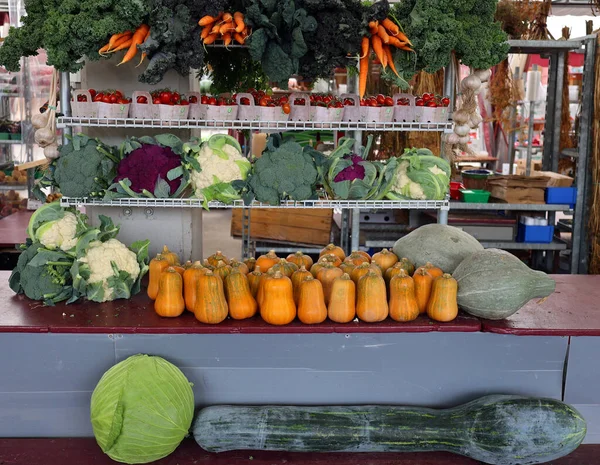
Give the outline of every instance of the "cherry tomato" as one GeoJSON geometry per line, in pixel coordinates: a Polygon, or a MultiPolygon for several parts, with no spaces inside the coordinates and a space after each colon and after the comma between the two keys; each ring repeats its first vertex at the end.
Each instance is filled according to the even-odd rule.
{"type": "Polygon", "coordinates": [[[189,99],[188,98],[190,104],[194,104],[198,103],[198,99],[197,96],[190,96],[189,99]]]}
{"type": "Polygon", "coordinates": [[[437,107],[437,103],[433,100],[428,100],[430,101],[426,102],[426,106],[428,107],[432,107],[433,108],[437,107]]]}
{"type": "Polygon", "coordinates": [[[344,98],[343,104],[346,106],[353,106],[354,104],[354,103],[353,99],[347,98],[345,100],[344,98]]]}
{"type": "Polygon", "coordinates": [[[394,105],[393,98],[391,97],[385,97],[384,101],[384,105],[387,106],[392,106],[394,105]]]}
{"type": "Polygon", "coordinates": [[[378,104],[380,105],[384,105],[386,97],[382,94],[378,94],[376,98],[378,104]]]}
{"type": "Polygon", "coordinates": [[[208,101],[208,104],[211,105],[217,105],[217,101],[216,97],[210,97],[208,101]]]}
{"type": "Polygon", "coordinates": [[[250,105],[250,99],[246,97],[242,97],[240,100],[240,104],[243,105],[247,106],[250,105]]]}
{"type": "Polygon", "coordinates": [[[294,101],[294,105],[298,105],[303,106],[306,104],[306,100],[302,98],[296,98],[294,101]]]}
{"type": "Polygon", "coordinates": [[[80,102],[87,102],[87,96],[85,95],[78,95],[77,97],[77,101],[80,102]]]}
{"type": "Polygon", "coordinates": [[[115,94],[113,94],[109,96],[110,103],[113,104],[117,103],[120,98],[120,97],[115,94]]]}
{"type": "Polygon", "coordinates": [[[209,97],[205,95],[202,95],[201,98],[201,104],[208,104],[209,102],[209,97]]]}
{"type": "Polygon", "coordinates": [[[323,97],[322,101],[327,104],[331,103],[333,99],[333,97],[331,96],[327,96],[323,97]]]}
{"type": "Polygon", "coordinates": [[[189,101],[185,99],[181,99],[180,101],[180,105],[186,106],[189,105],[189,101]]]}
{"type": "Polygon", "coordinates": [[[432,98],[429,93],[424,93],[422,97],[422,100],[425,102],[427,102],[431,100],[432,98]]]}
{"type": "Polygon", "coordinates": [[[92,89],[88,89],[88,91],[90,94],[92,98],[92,100],[93,100],[97,93],[96,90],[92,89]]]}
{"type": "Polygon", "coordinates": [[[377,98],[373,97],[372,96],[369,100],[369,106],[376,107],[378,106],[378,103],[377,98]]]}
{"type": "Polygon", "coordinates": [[[368,102],[364,99],[361,99],[360,102],[360,106],[368,106],[367,103],[368,102]]]}
{"type": "Polygon", "coordinates": [[[450,103],[450,99],[446,97],[441,100],[442,106],[447,107],[448,107],[450,103]]]}
{"type": "Polygon", "coordinates": [[[282,105],[282,109],[285,115],[292,113],[291,112],[291,108],[290,104],[286,102],[282,105]]]}
{"type": "Polygon", "coordinates": [[[425,106],[425,100],[420,98],[416,100],[415,105],[418,106],[425,106]]]}
{"type": "Polygon", "coordinates": [[[172,95],[172,100],[176,102],[178,102],[181,98],[180,94],[177,92],[173,92],[172,95]]]}
{"type": "Polygon", "coordinates": [[[171,101],[172,94],[168,91],[164,91],[162,92],[161,92],[159,97],[160,99],[162,104],[169,104],[171,101]]]}
{"type": "Polygon", "coordinates": [[[224,99],[226,98],[219,98],[217,101],[217,105],[219,106],[223,106],[227,104],[226,100],[224,99]]]}
{"type": "Polygon", "coordinates": [[[335,104],[335,108],[344,108],[344,104],[340,101],[337,101],[335,104]]]}
{"type": "Polygon", "coordinates": [[[105,103],[111,103],[111,96],[107,95],[104,95],[102,98],[102,102],[105,103]]]}
{"type": "Polygon", "coordinates": [[[119,98],[117,102],[119,104],[128,104],[129,102],[129,100],[124,98],[119,98]]]}
{"type": "Polygon", "coordinates": [[[113,94],[117,97],[117,99],[123,98],[123,94],[120,91],[116,90],[113,94]]]}
{"type": "Polygon", "coordinates": [[[148,100],[146,96],[138,96],[136,102],[139,104],[147,104],[148,102],[148,100]]]}
{"type": "Polygon", "coordinates": [[[155,97],[154,99],[153,97],[153,104],[160,104],[162,103],[160,98],[159,97],[155,97]]]}
{"type": "Polygon", "coordinates": [[[259,105],[263,107],[264,107],[268,106],[269,102],[269,99],[266,97],[262,97],[259,101],[259,105]]]}
{"type": "Polygon", "coordinates": [[[282,96],[279,101],[280,101],[281,104],[284,104],[289,102],[289,98],[286,96],[282,96]]]}

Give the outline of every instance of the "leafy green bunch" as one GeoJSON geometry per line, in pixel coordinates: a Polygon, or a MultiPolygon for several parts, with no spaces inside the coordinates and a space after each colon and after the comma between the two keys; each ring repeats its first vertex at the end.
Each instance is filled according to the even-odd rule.
{"type": "Polygon", "coordinates": [[[278,83],[281,88],[287,89],[289,77],[298,73],[300,60],[309,50],[306,40],[307,35],[314,33],[317,28],[317,20],[311,16],[294,0],[250,0],[246,12],[246,22],[254,30],[249,40],[249,53],[253,60],[262,63],[262,68],[270,80],[278,83]]]}

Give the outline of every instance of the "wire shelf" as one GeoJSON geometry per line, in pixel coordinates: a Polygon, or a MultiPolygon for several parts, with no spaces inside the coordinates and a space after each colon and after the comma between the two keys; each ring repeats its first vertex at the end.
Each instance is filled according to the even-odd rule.
{"type": "Polygon", "coordinates": [[[312,130],[316,129],[339,130],[367,130],[390,131],[424,131],[439,132],[451,130],[453,123],[386,122],[325,122],[303,121],[252,121],[230,120],[175,120],[120,118],[97,118],[59,117],[56,124],[60,128],[77,126],[86,127],[135,128],[203,129],[227,129],[250,130],[312,130]]]}
{"type": "MultiPolygon", "coordinates": [[[[319,208],[338,209],[356,208],[361,209],[409,209],[432,210],[448,209],[448,201],[394,201],[386,200],[374,201],[328,200],[289,201],[284,201],[275,206],[256,202],[249,206],[244,205],[243,201],[239,200],[230,205],[217,202],[209,202],[209,209],[250,208],[274,208],[315,209],[319,208]]],[[[72,206],[99,206],[122,207],[150,207],[173,208],[202,208],[202,200],[193,198],[175,199],[131,198],[116,199],[109,201],[98,199],[61,197],[61,206],[65,207],[72,206]]]]}

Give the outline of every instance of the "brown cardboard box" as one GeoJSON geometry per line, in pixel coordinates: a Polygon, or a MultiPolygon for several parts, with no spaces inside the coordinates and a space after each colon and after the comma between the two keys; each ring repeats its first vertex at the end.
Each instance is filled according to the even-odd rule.
{"type": "MultiPolygon", "coordinates": [[[[330,241],[330,237],[333,220],[333,210],[329,209],[261,209],[251,209],[250,222],[250,236],[256,240],[277,241],[302,244],[321,245],[327,245],[330,241]]],[[[242,236],[242,209],[233,209],[231,227],[231,236],[238,237],[242,236]]]]}
{"type": "MultiPolygon", "coordinates": [[[[525,176],[526,170],[526,160],[522,159],[517,159],[519,160],[516,160],[517,167],[516,174],[518,175],[525,176]]],[[[542,169],[542,162],[540,161],[532,160],[531,163],[531,173],[533,174],[534,171],[537,171],[542,169]]]]}
{"type": "Polygon", "coordinates": [[[548,179],[547,186],[545,187],[571,187],[574,181],[571,177],[552,172],[546,171],[537,171],[532,173],[533,176],[540,176],[544,177],[548,179]]]}
{"type": "Polygon", "coordinates": [[[540,204],[545,204],[545,188],[548,182],[548,178],[540,176],[532,177],[514,175],[510,176],[496,176],[488,178],[488,188],[491,192],[491,196],[509,203],[540,204]]]}

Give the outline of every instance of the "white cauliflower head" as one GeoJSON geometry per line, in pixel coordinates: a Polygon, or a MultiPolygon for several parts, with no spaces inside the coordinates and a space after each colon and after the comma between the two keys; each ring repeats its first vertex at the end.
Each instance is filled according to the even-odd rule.
{"type": "Polygon", "coordinates": [[[403,194],[412,199],[419,200],[425,200],[426,196],[421,185],[411,180],[406,173],[410,163],[405,160],[400,162],[397,175],[392,185],[391,190],[403,194]]]}
{"type": "Polygon", "coordinates": [[[78,221],[76,215],[70,212],[66,212],[62,218],[42,225],[36,232],[36,236],[40,243],[46,248],[52,250],[59,248],[65,251],[72,249],[77,244],[77,231],[78,221]]]}
{"type": "Polygon", "coordinates": [[[88,264],[90,271],[90,276],[87,281],[91,284],[101,282],[104,290],[104,296],[102,301],[109,301],[113,300],[114,294],[113,288],[109,287],[107,280],[115,275],[113,268],[113,262],[118,270],[127,272],[135,282],[140,273],[140,267],[138,263],[136,254],[116,239],[111,239],[105,242],[95,241],[90,243],[86,255],[79,260],[88,264]]]}

